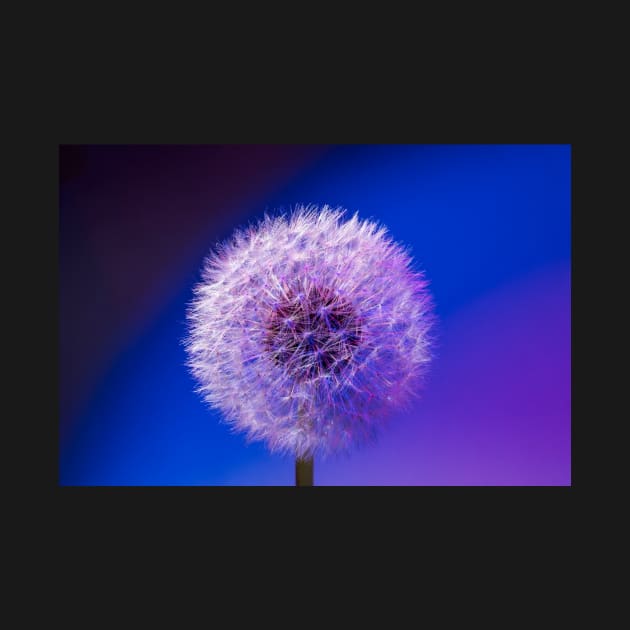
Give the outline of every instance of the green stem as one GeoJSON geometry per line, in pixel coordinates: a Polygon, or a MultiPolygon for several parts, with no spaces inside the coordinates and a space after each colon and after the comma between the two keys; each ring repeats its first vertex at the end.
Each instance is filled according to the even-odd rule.
{"type": "Polygon", "coordinates": [[[314,462],[312,457],[308,458],[296,458],[295,477],[295,486],[313,486],[313,472],[314,462]]]}

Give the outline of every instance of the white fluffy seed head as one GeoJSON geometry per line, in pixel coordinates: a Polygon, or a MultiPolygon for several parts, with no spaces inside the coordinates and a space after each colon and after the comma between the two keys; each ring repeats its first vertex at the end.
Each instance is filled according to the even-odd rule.
{"type": "Polygon", "coordinates": [[[263,439],[271,450],[304,457],[341,451],[374,438],[388,411],[417,393],[431,356],[432,303],[423,274],[412,270],[410,255],[387,235],[386,228],[355,215],[346,220],[345,210],[301,205],[290,216],[266,217],[255,226],[238,231],[207,258],[188,313],[189,334],[186,340],[189,366],[207,403],[220,410],[225,420],[253,440],[263,439]]]}

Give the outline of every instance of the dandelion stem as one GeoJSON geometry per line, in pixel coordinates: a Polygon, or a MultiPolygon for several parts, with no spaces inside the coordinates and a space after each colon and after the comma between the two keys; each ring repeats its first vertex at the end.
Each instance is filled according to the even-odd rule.
{"type": "Polygon", "coordinates": [[[312,457],[308,458],[297,458],[295,470],[296,474],[295,479],[295,486],[313,486],[313,470],[314,462],[312,457]]]}

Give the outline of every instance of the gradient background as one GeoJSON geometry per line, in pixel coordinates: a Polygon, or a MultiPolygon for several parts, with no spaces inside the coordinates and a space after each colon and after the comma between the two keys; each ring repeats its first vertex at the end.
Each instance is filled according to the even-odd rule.
{"type": "Polygon", "coordinates": [[[376,446],[315,464],[316,485],[571,485],[570,359],[571,155],[570,145],[392,145],[60,146],[60,485],[294,485],[293,459],[269,454],[261,443],[246,444],[242,435],[232,433],[193,391],[194,384],[184,365],[185,309],[207,250],[243,223],[262,216],[264,211],[304,203],[339,205],[385,223],[394,237],[408,245],[430,280],[439,318],[439,345],[424,395],[409,412],[396,415],[376,446]]]}

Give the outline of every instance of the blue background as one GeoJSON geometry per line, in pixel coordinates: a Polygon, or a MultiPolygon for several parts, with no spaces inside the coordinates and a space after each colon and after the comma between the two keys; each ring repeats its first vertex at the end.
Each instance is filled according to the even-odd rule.
{"type": "Polygon", "coordinates": [[[348,146],[137,147],[133,146],[62,147],[60,190],[60,269],[61,281],[60,484],[71,485],[293,485],[293,461],[268,453],[263,444],[246,444],[241,435],[231,433],[193,391],[194,384],[184,365],[185,308],[207,250],[237,227],[269,211],[305,203],[337,205],[386,223],[393,237],[409,246],[419,267],[426,271],[437,306],[440,343],[425,396],[408,412],[394,421],[379,443],[351,456],[316,463],[317,484],[570,485],[570,145],[362,145],[348,146]]]}

